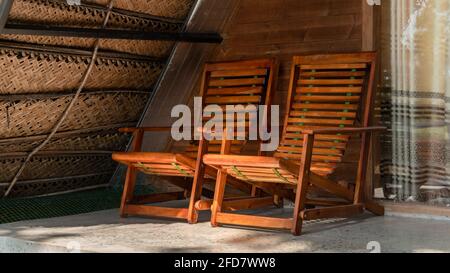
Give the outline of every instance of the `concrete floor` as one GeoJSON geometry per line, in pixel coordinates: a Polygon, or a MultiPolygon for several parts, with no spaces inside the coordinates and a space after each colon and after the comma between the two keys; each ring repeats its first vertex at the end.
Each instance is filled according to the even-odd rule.
{"type": "MultiPolygon", "coordinates": [[[[89,214],[0,225],[0,252],[74,252],[89,252],[230,252],[234,253],[261,252],[371,252],[367,249],[378,249],[382,252],[450,252],[450,221],[444,221],[398,217],[373,217],[370,213],[351,219],[338,219],[305,223],[303,236],[295,237],[289,233],[225,227],[211,229],[206,213],[201,218],[204,222],[194,225],[189,225],[183,222],[157,219],[144,219],[136,218],[120,219],[117,210],[109,210],[89,214]]],[[[258,212],[263,215],[289,215],[291,209],[278,209],[268,213],[258,212]]]]}

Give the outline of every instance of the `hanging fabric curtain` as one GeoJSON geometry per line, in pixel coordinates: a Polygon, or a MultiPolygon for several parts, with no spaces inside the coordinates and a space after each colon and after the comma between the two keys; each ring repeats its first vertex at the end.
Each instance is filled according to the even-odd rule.
{"type": "Polygon", "coordinates": [[[383,145],[381,170],[385,189],[389,198],[404,201],[426,202],[430,204],[450,206],[450,141],[449,137],[450,109],[450,0],[382,0],[382,62],[383,70],[381,106],[383,123],[390,128],[389,133],[382,138],[383,145]]]}

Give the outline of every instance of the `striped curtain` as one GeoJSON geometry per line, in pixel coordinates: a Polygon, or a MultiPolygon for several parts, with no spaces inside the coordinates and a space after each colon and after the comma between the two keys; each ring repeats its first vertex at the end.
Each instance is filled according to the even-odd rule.
{"type": "Polygon", "coordinates": [[[450,0],[382,0],[382,75],[381,110],[383,123],[390,128],[389,133],[382,138],[382,158],[381,171],[387,197],[401,201],[425,202],[429,204],[450,206],[450,49],[450,0]]]}

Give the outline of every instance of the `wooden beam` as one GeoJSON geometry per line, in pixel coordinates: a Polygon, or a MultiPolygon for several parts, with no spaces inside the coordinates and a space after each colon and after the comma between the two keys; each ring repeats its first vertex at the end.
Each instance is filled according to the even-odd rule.
{"type": "MultiPolygon", "coordinates": [[[[274,205],[274,200],[272,196],[268,197],[260,197],[256,198],[248,197],[241,197],[225,199],[222,205],[222,210],[229,211],[235,211],[239,210],[252,209],[274,205]]],[[[202,211],[210,210],[213,202],[213,200],[199,200],[195,205],[195,209],[202,211]]]]}
{"type": "Polygon", "coordinates": [[[415,217],[426,215],[426,216],[431,218],[436,217],[441,217],[446,219],[450,219],[450,209],[446,207],[438,207],[430,206],[426,204],[422,203],[400,203],[392,201],[380,201],[380,205],[383,206],[388,214],[405,215],[415,217]]]}
{"type": "Polygon", "coordinates": [[[260,182],[255,182],[251,181],[247,183],[255,186],[267,194],[272,195],[277,195],[281,198],[285,198],[289,200],[294,202],[295,200],[295,194],[293,188],[294,190],[295,185],[275,184],[260,182]],[[285,188],[283,187],[285,186],[291,186],[292,188],[293,189],[285,188]]]}
{"type": "Polygon", "coordinates": [[[172,208],[160,207],[140,205],[126,205],[124,208],[124,214],[132,216],[144,216],[165,217],[170,218],[187,219],[188,209],[184,208],[172,208]]]}
{"type": "MultiPolygon", "coordinates": [[[[380,38],[381,36],[381,1],[373,1],[371,6],[366,0],[362,0],[362,51],[373,51],[380,52],[381,46],[380,38]]],[[[366,176],[367,184],[366,182],[364,192],[366,200],[371,200],[373,197],[373,189],[374,185],[381,186],[380,175],[375,173],[376,165],[380,163],[381,153],[381,144],[379,138],[372,138],[370,145],[370,152],[368,166],[368,175],[366,176]]],[[[378,66],[376,73],[376,87],[380,83],[382,66],[378,66]]],[[[371,124],[378,124],[380,120],[377,120],[375,115],[372,115],[372,119],[371,124]]],[[[378,54],[377,59],[377,63],[381,63],[381,54],[378,54]]]]}
{"type": "Polygon", "coordinates": [[[326,208],[312,209],[305,210],[300,213],[300,217],[304,220],[312,220],[328,218],[344,218],[353,216],[359,214],[363,213],[364,209],[364,205],[360,204],[352,205],[338,206],[326,208]]]}
{"type": "Polygon", "coordinates": [[[364,205],[365,205],[365,209],[369,211],[378,216],[384,216],[385,214],[385,210],[384,206],[380,204],[375,201],[371,200],[365,200],[364,205]]]}
{"type": "Polygon", "coordinates": [[[217,213],[217,222],[221,224],[236,225],[242,225],[252,227],[266,228],[279,229],[291,229],[293,223],[292,219],[284,218],[264,217],[260,216],[244,215],[240,214],[240,215],[228,213],[217,213]]]}
{"type": "Polygon", "coordinates": [[[11,8],[12,8],[13,0],[0,0],[0,33],[2,33],[6,25],[11,8]]]}
{"type": "Polygon", "coordinates": [[[332,128],[314,129],[310,129],[302,130],[302,133],[307,134],[339,134],[352,134],[371,133],[382,132],[387,130],[387,128],[386,127],[378,126],[373,126],[371,127],[358,127],[350,128],[352,127],[340,128],[332,128]]]}
{"type": "Polygon", "coordinates": [[[371,51],[375,49],[374,28],[375,27],[374,22],[374,12],[375,6],[373,5],[369,5],[367,0],[361,0],[362,4],[362,43],[361,47],[362,51],[371,51]]]}
{"type": "Polygon", "coordinates": [[[100,39],[115,39],[138,40],[150,40],[171,41],[195,43],[212,43],[217,44],[222,42],[223,38],[217,33],[202,33],[180,32],[160,32],[140,31],[130,30],[108,29],[94,29],[88,28],[66,27],[43,25],[36,25],[9,23],[4,26],[1,33],[4,34],[23,35],[38,36],[65,37],[91,38],[100,39]]]}
{"type": "Polygon", "coordinates": [[[170,164],[174,162],[177,162],[174,154],[160,153],[154,153],[148,152],[150,153],[138,152],[117,152],[112,155],[113,160],[117,161],[130,162],[137,162],[148,163],[148,162],[152,163],[157,162],[159,163],[170,164]]]}
{"type": "Polygon", "coordinates": [[[274,205],[272,196],[268,196],[270,197],[250,198],[244,199],[225,202],[224,201],[223,208],[224,210],[228,210],[232,211],[249,209],[253,209],[265,207],[272,206],[274,205]]]}
{"type": "Polygon", "coordinates": [[[272,157],[252,156],[228,155],[206,154],[203,160],[207,165],[218,166],[246,166],[251,167],[257,165],[258,167],[271,168],[278,168],[280,167],[278,159],[272,157]]]}

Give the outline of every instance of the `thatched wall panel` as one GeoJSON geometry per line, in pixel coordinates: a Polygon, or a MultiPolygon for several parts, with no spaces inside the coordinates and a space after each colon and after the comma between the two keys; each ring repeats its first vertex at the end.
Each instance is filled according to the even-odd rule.
{"type": "MultiPolygon", "coordinates": [[[[98,28],[102,26],[107,10],[104,8],[99,8],[87,6],[72,6],[67,4],[63,1],[47,0],[15,0],[8,19],[10,22],[32,24],[47,24],[57,26],[73,26],[91,28],[98,28]]],[[[131,29],[154,31],[164,31],[175,32],[181,30],[182,24],[178,21],[170,21],[147,18],[125,14],[113,11],[111,14],[106,27],[110,28],[131,29]]]]}
{"type": "MultiPolygon", "coordinates": [[[[76,89],[80,84],[81,79],[86,70],[90,60],[79,56],[73,55],[52,54],[44,55],[45,53],[39,54],[23,51],[18,52],[9,50],[0,50],[0,94],[12,94],[71,91],[76,89]]],[[[129,60],[102,59],[98,58],[85,87],[87,89],[119,89],[150,90],[159,76],[163,67],[163,63],[129,60]]]]}
{"type": "MultiPolygon", "coordinates": [[[[101,40],[99,48],[103,50],[148,56],[159,58],[164,58],[168,57],[174,44],[173,42],[161,41],[143,41],[123,40],[101,40]]],[[[80,38],[72,37],[60,37],[38,36],[12,35],[0,35],[0,39],[7,41],[13,41],[36,44],[54,46],[69,46],[81,49],[92,49],[95,43],[95,39],[80,38]]]]}
{"type": "MultiPolygon", "coordinates": [[[[117,132],[118,126],[135,127],[142,113],[175,43],[164,41],[101,40],[99,44],[99,54],[82,93],[57,133],[40,152],[31,159],[11,192],[10,197],[21,197],[55,193],[99,186],[108,183],[117,165],[111,158],[110,152],[124,150],[129,140],[129,136],[117,132]]],[[[18,35],[0,35],[0,171],[0,196],[4,193],[29,152],[41,144],[54,127],[68,105],[90,63],[96,39],[18,35]]],[[[70,6],[63,0],[15,0],[8,20],[8,24],[23,24],[101,28],[107,12],[106,7],[109,0],[81,0],[82,6],[70,6]]],[[[186,17],[195,0],[116,0],[106,28],[162,32],[181,32],[186,17]]]]}
{"type": "MultiPolygon", "coordinates": [[[[85,188],[90,188],[107,184],[109,180],[111,175],[108,173],[104,174],[92,175],[85,176],[71,177],[52,179],[48,179],[35,181],[19,181],[16,185],[11,192],[10,197],[24,197],[40,195],[45,195],[59,193],[61,192],[77,190],[85,188]]],[[[7,188],[8,187],[0,186],[0,195],[4,194],[7,188]]]]}
{"type": "MultiPolygon", "coordinates": [[[[189,11],[193,4],[194,4],[195,0],[147,0],[143,1],[137,0],[115,0],[115,7],[122,9],[135,11],[152,15],[157,16],[168,17],[180,19],[184,19],[188,15],[189,11]]],[[[109,0],[87,0],[83,2],[94,3],[106,6],[109,2],[109,0]]]]}
{"type": "MultiPolygon", "coordinates": [[[[60,136],[56,135],[43,149],[43,151],[60,151],[87,150],[85,151],[93,150],[116,151],[120,151],[124,149],[130,138],[126,135],[118,133],[117,130],[113,131],[101,131],[96,133],[78,134],[60,136]]],[[[0,154],[4,153],[19,152],[29,152],[43,142],[46,136],[37,136],[39,137],[25,138],[16,138],[9,140],[0,140],[0,154]]]]}
{"type": "MultiPolygon", "coordinates": [[[[148,95],[138,92],[111,92],[106,93],[82,94],[76,102],[69,115],[60,127],[60,131],[73,130],[103,126],[114,123],[118,123],[137,122],[141,114],[145,107],[148,95]]],[[[48,134],[62,114],[65,109],[72,99],[72,96],[60,96],[62,97],[33,100],[34,99],[16,101],[0,100],[0,138],[9,138],[31,136],[44,134],[48,134]]]]}
{"type": "MultiPolygon", "coordinates": [[[[28,180],[52,178],[90,174],[112,172],[116,166],[116,163],[111,159],[111,155],[107,153],[93,154],[85,154],[69,153],[65,154],[57,153],[50,153],[43,155],[38,155],[34,156],[26,167],[19,180],[28,180]]],[[[25,154],[17,155],[13,155],[7,156],[0,156],[0,168],[3,172],[0,172],[0,183],[7,183],[11,181],[25,159],[25,154]]]]}
{"type": "MultiPolygon", "coordinates": [[[[99,28],[102,24],[107,11],[104,7],[99,7],[86,5],[82,6],[73,6],[67,5],[64,1],[50,0],[15,0],[8,22],[13,23],[38,24],[45,24],[55,26],[67,26],[78,27],[99,28]]],[[[180,31],[183,25],[182,21],[170,19],[144,16],[134,12],[125,13],[118,11],[112,11],[107,28],[114,28],[146,31],[169,32],[180,31]]],[[[100,44],[100,49],[143,55],[158,57],[167,57],[174,42],[158,41],[141,41],[119,40],[102,40],[100,44]]],[[[0,39],[10,40],[45,45],[79,47],[77,48],[89,49],[93,47],[96,39],[91,39],[68,37],[32,36],[24,35],[0,35],[0,39]]]]}

